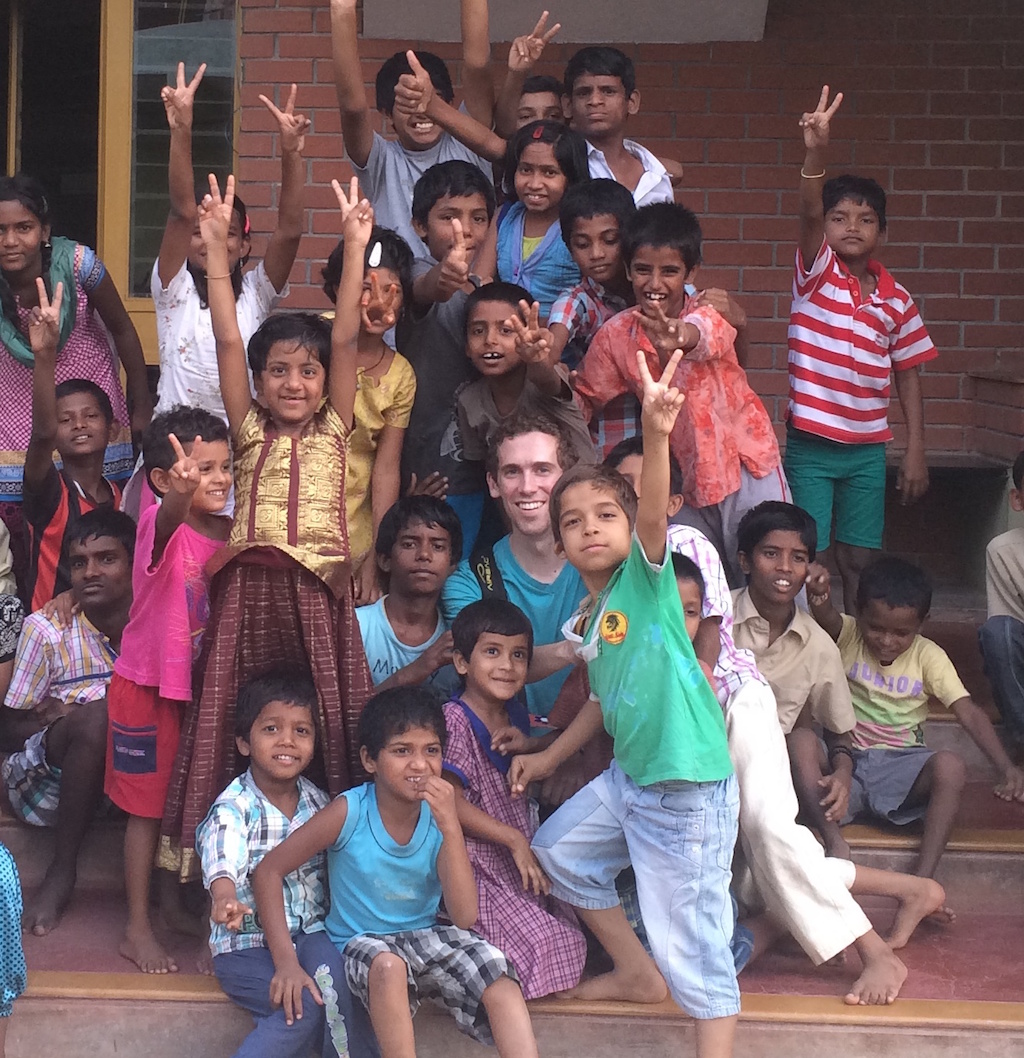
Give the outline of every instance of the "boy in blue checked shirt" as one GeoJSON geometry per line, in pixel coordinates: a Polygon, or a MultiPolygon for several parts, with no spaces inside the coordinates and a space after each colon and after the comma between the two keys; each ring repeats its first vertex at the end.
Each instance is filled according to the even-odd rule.
{"type": "Polygon", "coordinates": [[[344,978],[341,956],[324,931],[328,905],[324,855],[314,857],[283,878],[285,912],[295,951],[305,971],[320,985],[303,993],[301,1010],[286,1010],[274,997],[274,965],[255,908],[250,878],[264,856],[329,802],[327,795],[301,775],[314,753],[316,691],[307,673],[281,668],[249,680],[239,691],[236,713],[236,741],[241,754],[250,758],[250,768],[223,791],[198,829],[196,843],[212,902],[210,943],[214,972],[227,996],[253,1015],[257,1025],[235,1053],[235,1058],[306,1058],[313,1049],[327,1058],[361,1058],[378,1053],[372,1030],[360,1005],[354,1004],[344,978]]]}

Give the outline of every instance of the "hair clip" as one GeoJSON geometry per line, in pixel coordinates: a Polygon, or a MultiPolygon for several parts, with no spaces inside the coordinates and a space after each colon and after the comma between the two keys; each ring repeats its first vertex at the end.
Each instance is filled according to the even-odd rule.
{"type": "Polygon", "coordinates": [[[372,245],[367,259],[368,267],[375,268],[381,264],[383,250],[381,241],[377,241],[372,245]]]}
{"type": "Polygon", "coordinates": [[[243,236],[249,236],[251,229],[250,220],[247,213],[243,214],[244,218],[243,229],[243,236]]]}

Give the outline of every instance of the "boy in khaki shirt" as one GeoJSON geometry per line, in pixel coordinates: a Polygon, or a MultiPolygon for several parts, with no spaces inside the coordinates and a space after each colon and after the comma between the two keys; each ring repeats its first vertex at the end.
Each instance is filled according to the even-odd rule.
{"type": "Polygon", "coordinates": [[[838,827],[847,811],[852,773],[851,733],[856,722],[846,675],[839,651],[829,635],[795,603],[815,554],[817,539],[816,524],[807,512],[791,504],[767,500],[746,513],[738,528],[738,561],[749,582],[746,588],[733,592],[734,617],[733,634],[737,646],[752,651],[759,670],[775,693],[779,721],[786,739],[801,816],[822,838],[828,856],[850,859],[850,850],[838,827]],[[823,749],[815,724],[823,730],[825,745],[823,749]]]}

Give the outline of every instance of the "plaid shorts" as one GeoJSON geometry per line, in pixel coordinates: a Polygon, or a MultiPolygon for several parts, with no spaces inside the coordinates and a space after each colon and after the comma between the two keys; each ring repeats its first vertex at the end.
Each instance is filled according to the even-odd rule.
{"type": "Polygon", "coordinates": [[[438,925],[430,928],[387,935],[361,935],[350,940],[343,950],[349,988],[369,1008],[368,978],[371,964],[376,956],[389,952],[403,959],[407,966],[410,1011],[414,1015],[422,999],[432,1000],[442,1005],[454,1017],[458,1030],[484,1044],[494,1045],[487,1014],[482,1002],[484,990],[504,975],[518,982],[515,971],[502,952],[472,932],[452,926],[438,925]]]}
{"type": "Polygon", "coordinates": [[[0,777],[6,787],[11,807],[27,823],[35,826],[50,827],[55,825],[60,793],[61,770],[47,762],[45,754],[45,739],[48,728],[33,735],[27,740],[23,749],[10,755],[0,767],[0,777]]]}

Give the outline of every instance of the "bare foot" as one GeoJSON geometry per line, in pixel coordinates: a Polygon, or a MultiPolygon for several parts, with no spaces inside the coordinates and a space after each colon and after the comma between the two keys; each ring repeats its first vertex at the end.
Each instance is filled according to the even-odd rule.
{"type": "Polygon", "coordinates": [[[908,972],[901,960],[886,948],[866,960],[861,974],[844,998],[844,1002],[849,1005],[887,1005],[895,1001],[907,976],[908,972]]]}
{"type": "Polygon", "coordinates": [[[213,956],[208,944],[204,942],[196,961],[197,972],[203,975],[210,976],[214,976],[213,961],[213,956]]]}
{"type": "Polygon", "coordinates": [[[652,965],[652,972],[629,974],[614,970],[583,981],[574,988],[557,994],[559,998],[568,998],[586,1000],[613,1000],[648,1004],[659,1003],[667,997],[668,990],[664,980],[652,965]]]}
{"type": "Polygon", "coordinates": [[[36,936],[44,936],[53,930],[57,925],[72,896],[76,880],[76,875],[73,869],[69,871],[51,865],[39,889],[27,903],[22,916],[22,928],[36,936]]]}
{"type": "Polygon", "coordinates": [[[905,898],[901,899],[887,942],[894,951],[906,945],[917,926],[923,918],[930,916],[947,924],[955,919],[955,914],[943,905],[945,894],[943,887],[932,878],[913,878],[912,886],[905,898]]]}
{"type": "Polygon", "coordinates": [[[152,932],[135,934],[126,933],[119,947],[119,953],[125,958],[134,963],[143,973],[162,974],[177,972],[178,968],[172,957],[164,949],[152,932]]]}

